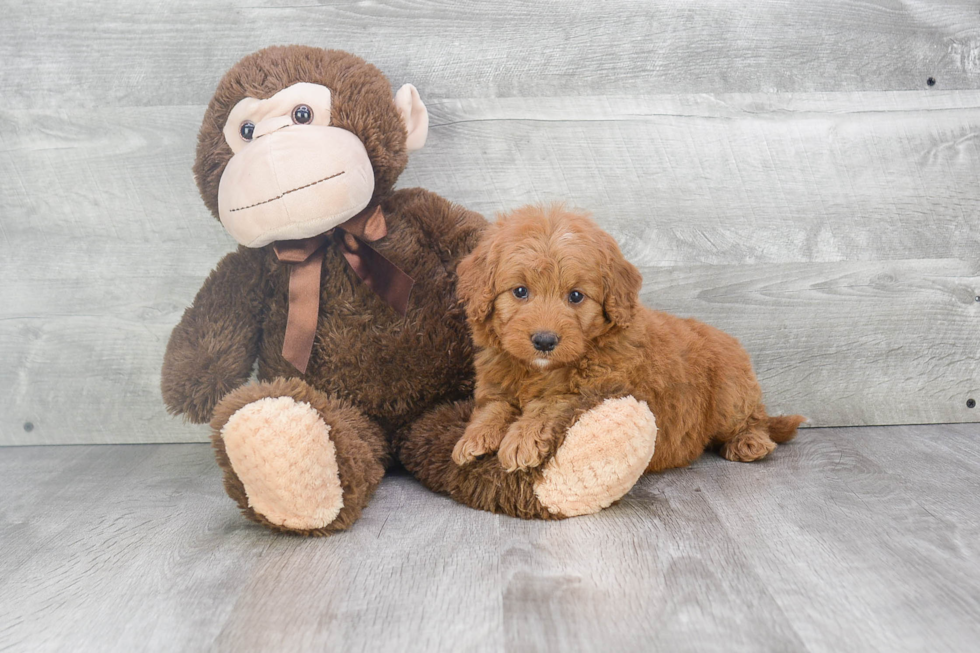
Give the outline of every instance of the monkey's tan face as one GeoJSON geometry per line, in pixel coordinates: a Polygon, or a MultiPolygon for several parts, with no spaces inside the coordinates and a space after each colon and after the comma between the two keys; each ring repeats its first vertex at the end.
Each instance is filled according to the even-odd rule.
{"type": "Polygon", "coordinates": [[[223,130],[224,138],[234,153],[221,178],[218,194],[219,217],[226,229],[240,244],[258,248],[274,241],[305,238],[325,232],[352,217],[367,206],[374,191],[374,175],[368,154],[360,140],[349,131],[330,126],[330,89],[318,84],[300,83],[286,88],[264,101],[246,97],[234,107],[223,130]]]}
{"type": "Polygon", "coordinates": [[[331,125],[331,90],[321,84],[298,83],[283,89],[268,99],[245,98],[235,105],[223,129],[224,138],[234,154],[222,174],[218,190],[219,217],[226,230],[240,243],[249,247],[261,247],[275,241],[307,238],[326,232],[359,213],[370,203],[375,187],[375,177],[368,153],[360,139],[349,131],[331,125]]]}

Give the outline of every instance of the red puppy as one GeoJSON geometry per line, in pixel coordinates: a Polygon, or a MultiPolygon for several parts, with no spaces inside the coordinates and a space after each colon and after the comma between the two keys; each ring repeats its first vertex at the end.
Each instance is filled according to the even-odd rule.
{"type": "Polygon", "coordinates": [[[464,464],[481,455],[495,452],[507,471],[537,467],[556,450],[565,431],[578,415],[606,398],[629,395],[648,403],[659,428],[655,452],[646,472],[688,465],[710,445],[717,445],[725,459],[747,462],[760,459],[794,436],[803,416],[768,417],[761,400],[761,392],[748,355],[735,338],[693,319],[682,319],[640,306],[638,295],[642,280],[638,270],[623,257],[614,239],[584,215],[556,206],[545,208],[532,206],[516,210],[490,226],[479,245],[458,267],[458,293],[467,305],[467,314],[475,342],[481,349],[476,358],[476,408],[452,455],[457,464],[464,464]]]}

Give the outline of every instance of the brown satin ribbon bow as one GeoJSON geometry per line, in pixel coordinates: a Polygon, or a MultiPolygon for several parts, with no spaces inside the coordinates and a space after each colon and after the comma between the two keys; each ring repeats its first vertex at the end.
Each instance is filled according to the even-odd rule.
{"type": "Polygon", "coordinates": [[[273,247],[279,260],[290,265],[288,314],[282,356],[304,374],[311,355],[317,324],[320,294],[320,278],[326,242],[332,239],[358,277],[372,290],[402,315],[406,314],[410,295],[414,282],[412,278],[368,244],[384,237],[388,232],[381,206],[368,208],[334,229],[314,237],[297,240],[277,241],[273,247]]]}

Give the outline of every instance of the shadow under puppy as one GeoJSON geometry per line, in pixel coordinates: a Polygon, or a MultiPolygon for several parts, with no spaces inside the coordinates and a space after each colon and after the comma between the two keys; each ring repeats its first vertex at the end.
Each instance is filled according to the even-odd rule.
{"type": "Polygon", "coordinates": [[[761,391],[747,353],[735,338],[701,322],[647,309],[639,304],[640,272],[623,257],[615,240],[584,215],[559,206],[543,207],[530,206],[515,210],[491,225],[475,250],[458,265],[458,289],[479,351],[476,357],[476,406],[466,430],[453,450],[453,460],[460,466],[493,451],[508,472],[538,467],[554,452],[567,429],[581,413],[608,398],[630,395],[648,404],[660,430],[647,473],[687,465],[714,444],[728,460],[748,462],[760,459],[794,436],[803,416],[768,417],[761,400],[761,391]]]}

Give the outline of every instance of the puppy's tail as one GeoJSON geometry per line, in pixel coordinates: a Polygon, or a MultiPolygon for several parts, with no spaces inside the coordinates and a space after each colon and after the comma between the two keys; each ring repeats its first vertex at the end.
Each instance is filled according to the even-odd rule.
{"type": "Polygon", "coordinates": [[[789,441],[796,435],[798,426],[807,419],[800,415],[783,415],[781,416],[769,416],[767,425],[770,439],[777,443],[783,443],[789,441]]]}

